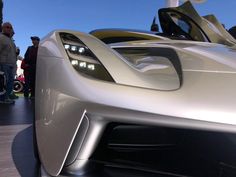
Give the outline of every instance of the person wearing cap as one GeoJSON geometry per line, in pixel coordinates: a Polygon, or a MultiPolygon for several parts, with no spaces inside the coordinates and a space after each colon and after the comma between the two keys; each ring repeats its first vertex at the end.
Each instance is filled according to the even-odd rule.
{"type": "Polygon", "coordinates": [[[14,76],[14,71],[16,63],[16,47],[14,42],[12,38],[14,34],[14,31],[12,26],[11,23],[7,22],[6,22],[2,24],[2,32],[0,35],[0,72],[1,70],[4,74],[6,79],[6,92],[2,95],[0,97],[0,103],[9,104],[14,103],[14,100],[10,99],[10,95],[13,90],[14,76]]]}
{"type": "MultiPolygon", "coordinates": [[[[28,69],[29,73],[29,81],[31,96],[31,98],[34,98],[35,94],[35,83],[36,69],[37,55],[38,51],[38,47],[40,40],[40,38],[36,36],[32,36],[31,38],[32,42],[33,45],[28,47],[26,52],[24,56],[24,61],[28,69]]],[[[30,90],[25,90],[24,95],[26,97],[28,97],[27,92],[30,90]]]]}

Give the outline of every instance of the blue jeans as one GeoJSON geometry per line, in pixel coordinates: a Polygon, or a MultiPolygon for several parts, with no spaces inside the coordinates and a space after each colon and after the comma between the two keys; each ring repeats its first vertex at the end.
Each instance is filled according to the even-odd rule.
{"type": "Polygon", "coordinates": [[[0,71],[3,71],[6,77],[6,92],[5,94],[0,96],[0,100],[3,101],[6,99],[8,99],[10,94],[11,94],[13,90],[14,80],[14,73],[13,75],[14,70],[14,66],[6,64],[0,64],[0,71]]]}

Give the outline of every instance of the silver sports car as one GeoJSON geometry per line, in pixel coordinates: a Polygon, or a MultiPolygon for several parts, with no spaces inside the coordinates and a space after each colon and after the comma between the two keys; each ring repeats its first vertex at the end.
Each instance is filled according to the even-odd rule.
{"type": "Polygon", "coordinates": [[[107,29],[93,31],[89,34],[67,30],[60,30],[51,32],[41,41],[38,53],[36,86],[35,115],[35,129],[38,153],[41,164],[41,176],[48,176],[68,175],[75,176],[88,175],[96,171],[97,176],[116,177],[146,176],[177,177],[189,176],[193,177],[232,177],[236,175],[236,49],[236,42],[213,16],[200,17],[188,1],[180,7],[161,9],[159,13],[163,33],[159,33],[130,30],[107,29]]]}

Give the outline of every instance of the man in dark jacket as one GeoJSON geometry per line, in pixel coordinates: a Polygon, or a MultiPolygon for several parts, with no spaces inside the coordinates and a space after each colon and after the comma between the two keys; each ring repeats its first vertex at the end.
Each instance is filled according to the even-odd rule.
{"type": "Polygon", "coordinates": [[[36,36],[32,36],[31,38],[32,42],[33,45],[28,47],[27,51],[26,52],[24,57],[25,61],[25,63],[28,67],[29,75],[30,84],[31,98],[34,98],[35,94],[35,85],[36,69],[37,55],[38,51],[38,47],[40,40],[40,38],[36,36]]]}

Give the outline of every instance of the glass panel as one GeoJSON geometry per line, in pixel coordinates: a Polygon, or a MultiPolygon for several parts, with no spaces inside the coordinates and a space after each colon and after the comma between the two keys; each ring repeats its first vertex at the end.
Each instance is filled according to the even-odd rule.
{"type": "Polygon", "coordinates": [[[193,40],[206,42],[207,41],[208,41],[204,34],[201,30],[193,21],[189,19],[184,17],[184,16],[174,12],[168,12],[167,14],[169,15],[171,19],[175,24],[176,25],[184,32],[190,36],[193,40]]]}

